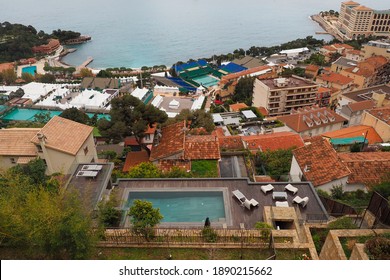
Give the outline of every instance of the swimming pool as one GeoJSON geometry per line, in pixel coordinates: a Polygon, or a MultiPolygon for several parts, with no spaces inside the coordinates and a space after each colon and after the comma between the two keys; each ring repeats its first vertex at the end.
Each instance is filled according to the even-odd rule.
{"type": "Polygon", "coordinates": [[[207,87],[213,86],[218,84],[219,80],[211,76],[208,75],[202,76],[192,79],[199,84],[204,86],[207,87]]]}
{"type": "MultiPolygon", "coordinates": [[[[11,120],[20,121],[33,121],[36,114],[49,112],[51,118],[62,113],[62,111],[58,110],[46,110],[34,109],[18,108],[14,108],[14,109],[10,111],[1,118],[2,119],[6,121],[13,121],[11,120]]],[[[97,114],[98,118],[98,119],[105,118],[110,121],[110,115],[106,114],[97,114]]],[[[87,113],[87,115],[91,118],[95,114],[91,113],[87,113]]]]}
{"type": "Polygon", "coordinates": [[[27,73],[33,75],[31,76],[35,76],[35,75],[37,72],[37,67],[35,66],[26,66],[28,67],[23,67],[22,69],[22,73],[27,73]]]}
{"type": "Polygon", "coordinates": [[[169,191],[165,190],[157,191],[135,191],[131,190],[128,194],[127,201],[125,205],[126,209],[130,207],[136,199],[144,200],[152,202],[154,208],[159,208],[163,218],[162,222],[177,223],[183,222],[187,223],[196,222],[203,223],[208,216],[211,222],[224,222],[226,218],[224,198],[222,191],[169,191]]]}

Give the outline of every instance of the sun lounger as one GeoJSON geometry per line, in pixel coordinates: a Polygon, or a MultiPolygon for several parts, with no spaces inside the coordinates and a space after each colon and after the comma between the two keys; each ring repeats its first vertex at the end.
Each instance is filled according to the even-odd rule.
{"type": "Polygon", "coordinates": [[[238,190],[236,190],[232,192],[235,197],[242,203],[246,200],[247,200],[245,196],[238,190]]]}
{"type": "Polygon", "coordinates": [[[295,187],[290,184],[286,185],[284,189],[288,191],[289,191],[294,195],[298,192],[298,188],[295,187]]]}
{"type": "Polygon", "coordinates": [[[299,204],[303,207],[305,207],[307,204],[309,200],[309,198],[307,197],[301,198],[300,196],[296,196],[293,200],[293,202],[299,204]]]}
{"type": "Polygon", "coordinates": [[[241,202],[241,206],[245,207],[250,210],[252,206],[254,207],[259,205],[259,203],[254,199],[249,200],[238,190],[236,190],[232,192],[235,197],[241,202]]]}
{"type": "Polygon", "coordinates": [[[265,185],[261,186],[261,190],[262,190],[264,194],[267,194],[267,192],[273,191],[274,188],[273,185],[269,184],[267,185],[265,185]]]}

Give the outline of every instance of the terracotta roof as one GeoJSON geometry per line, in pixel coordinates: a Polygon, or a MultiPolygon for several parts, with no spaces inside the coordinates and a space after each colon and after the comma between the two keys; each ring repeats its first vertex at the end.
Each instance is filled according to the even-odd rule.
{"type": "Polygon", "coordinates": [[[17,156],[28,156],[35,157],[37,154],[37,147],[29,140],[32,138],[40,131],[40,128],[13,128],[9,129],[0,129],[0,155],[17,156]]]}
{"type": "Polygon", "coordinates": [[[345,70],[346,72],[366,77],[370,77],[375,74],[375,73],[380,67],[384,66],[388,62],[386,58],[382,56],[373,56],[361,62],[359,62],[357,66],[346,69],[345,70]]]}
{"type": "Polygon", "coordinates": [[[390,168],[390,153],[386,152],[363,152],[359,153],[351,153],[339,154],[339,158],[348,166],[352,173],[348,178],[348,183],[352,184],[355,183],[362,183],[367,184],[370,186],[374,184],[380,183],[384,175],[389,172],[390,168]]]}
{"type": "Polygon", "coordinates": [[[361,5],[359,3],[352,1],[348,1],[346,2],[342,2],[343,4],[350,5],[361,5]]]}
{"type": "Polygon", "coordinates": [[[331,52],[336,52],[336,49],[331,45],[326,45],[322,47],[322,48],[331,52]]]}
{"type": "Polygon", "coordinates": [[[185,121],[181,121],[162,128],[162,136],[158,145],[153,147],[151,152],[150,159],[152,161],[171,156],[179,153],[184,152],[185,134],[185,121]]]}
{"type": "Polygon", "coordinates": [[[375,102],[372,100],[366,100],[358,102],[350,103],[347,105],[353,113],[354,112],[360,111],[364,110],[371,109],[375,106],[375,102]]]}
{"type": "Polygon", "coordinates": [[[0,72],[2,72],[9,69],[14,69],[14,63],[0,63],[0,72]]]}
{"type": "Polygon", "coordinates": [[[232,112],[236,112],[240,111],[240,109],[248,108],[249,106],[244,103],[235,103],[237,104],[233,104],[229,105],[231,113],[232,112]]]}
{"type": "Polygon", "coordinates": [[[126,158],[122,171],[124,172],[128,172],[132,167],[136,166],[141,163],[150,161],[149,160],[149,155],[147,151],[143,150],[135,152],[129,152],[126,157],[126,158]]]}
{"type": "Polygon", "coordinates": [[[390,106],[386,106],[386,107],[377,108],[369,110],[367,112],[375,117],[388,124],[389,126],[390,124],[390,106]]]}
{"type": "Polygon", "coordinates": [[[240,77],[252,74],[258,72],[263,71],[269,69],[273,69],[269,66],[265,65],[264,66],[260,66],[242,71],[226,75],[221,78],[221,83],[225,83],[230,80],[237,79],[240,77]]]}
{"type": "Polygon", "coordinates": [[[277,117],[277,119],[285,123],[285,124],[296,132],[300,133],[315,128],[327,126],[346,121],[346,119],[327,108],[314,108],[312,109],[307,109],[306,111],[302,111],[294,114],[282,116],[277,117]]]}
{"type": "Polygon", "coordinates": [[[342,85],[346,85],[353,82],[354,81],[353,79],[342,75],[337,73],[329,72],[331,73],[321,74],[318,78],[328,82],[342,85]]]}
{"type": "Polygon", "coordinates": [[[225,136],[223,129],[223,128],[220,127],[216,127],[212,133],[212,135],[219,137],[218,138],[222,137],[226,137],[225,136]]]}
{"type": "Polygon", "coordinates": [[[266,150],[274,151],[280,149],[285,149],[296,148],[304,146],[304,142],[299,134],[290,132],[279,132],[275,133],[262,135],[246,136],[242,136],[243,141],[246,143],[247,148],[253,152],[262,151],[268,151],[266,150]]]}
{"type": "Polygon", "coordinates": [[[151,128],[148,124],[147,128],[144,133],[147,134],[154,134],[157,128],[157,124],[156,123],[152,125],[152,126],[151,128]]]}
{"type": "Polygon", "coordinates": [[[361,53],[361,51],[359,50],[358,50],[353,49],[349,50],[345,53],[349,54],[360,55],[361,53]]]}
{"type": "Polygon", "coordinates": [[[321,135],[323,136],[331,139],[357,137],[365,135],[367,133],[367,139],[369,144],[381,143],[383,141],[374,128],[370,126],[360,125],[355,125],[357,126],[353,126],[334,131],[328,132],[321,135]]]}
{"type": "MultiPolygon", "coordinates": [[[[50,148],[64,152],[69,154],[76,155],[77,153],[88,138],[93,132],[93,127],[69,120],[58,116],[54,116],[39,132],[45,136],[45,144],[46,148],[50,148]]],[[[35,135],[31,140],[33,143],[38,144],[39,142],[38,137],[35,135]]]]}
{"type": "Polygon", "coordinates": [[[136,139],[135,136],[128,136],[130,137],[126,137],[124,140],[124,145],[127,146],[139,146],[139,144],[136,139]]]}
{"type": "Polygon", "coordinates": [[[355,7],[354,9],[360,11],[374,11],[372,9],[365,6],[357,6],[359,7],[355,7]]]}
{"type": "Polygon", "coordinates": [[[233,150],[243,150],[245,149],[241,136],[237,135],[233,135],[235,136],[228,136],[218,137],[220,149],[233,150]]]}
{"type": "Polygon", "coordinates": [[[321,68],[320,67],[316,65],[311,64],[307,66],[305,70],[308,71],[317,71],[321,68]]]}
{"type": "Polygon", "coordinates": [[[179,160],[159,160],[159,161],[158,165],[160,170],[164,172],[168,172],[172,170],[173,167],[177,167],[186,171],[192,170],[191,169],[191,161],[189,160],[183,160],[177,159],[179,160]]]}
{"type": "Polygon", "coordinates": [[[306,179],[307,180],[312,182],[313,186],[317,187],[335,180],[348,176],[351,172],[339,159],[336,152],[328,142],[328,141],[320,137],[313,137],[310,144],[294,150],[293,154],[299,165],[306,179]]]}
{"type": "Polygon", "coordinates": [[[343,48],[344,49],[352,50],[355,48],[347,44],[333,44],[332,46],[335,48],[339,49],[343,48]]]}
{"type": "Polygon", "coordinates": [[[264,117],[268,116],[268,110],[264,107],[258,107],[259,111],[264,117]]]}
{"type": "Polygon", "coordinates": [[[189,160],[208,159],[220,159],[220,154],[219,143],[217,137],[210,135],[199,136],[197,135],[186,136],[185,143],[185,147],[184,158],[189,160]]]}

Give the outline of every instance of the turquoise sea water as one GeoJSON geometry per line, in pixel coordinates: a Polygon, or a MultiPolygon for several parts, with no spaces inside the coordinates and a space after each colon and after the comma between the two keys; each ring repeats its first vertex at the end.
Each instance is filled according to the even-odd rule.
{"type": "Polygon", "coordinates": [[[207,216],[212,221],[217,221],[221,218],[225,218],[225,211],[224,207],[223,192],[203,191],[194,192],[190,191],[174,192],[169,191],[151,192],[140,192],[129,192],[128,205],[130,207],[136,199],[146,200],[152,203],[154,208],[159,208],[161,213],[164,217],[162,222],[204,222],[207,216]]]}
{"type": "MultiPolygon", "coordinates": [[[[79,65],[91,55],[94,59],[92,67],[100,68],[120,66],[135,67],[159,65],[163,64],[170,66],[177,61],[185,61],[191,58],[209,57],[215,54],[227,53],[239,48],[247,49],[252,46],[270,46],[311,35],[328,41],[331,36],[315,35],[315,31],[321,31],[319,25],[309,19],[309,16],[320,11],[332,9],[339,12],[341,0],[244,0],[240,1],[218,0],[149,0],[145,1],[133,0],[82,0],[53,1],[49,0],[16,0],[10,1],[2,0],[0,7],[0,21],[18,22],[27,25],[33,25],[36,29],[51,33],[53,29],[73,30],[92,36],[92,41],[77,47],[78,51],[66,57],[64,61],[74,65],[79,65]]],[[[390,2],[386,0],[361,0],[361,4],[376,9],[390,9],[390,2]]]]}

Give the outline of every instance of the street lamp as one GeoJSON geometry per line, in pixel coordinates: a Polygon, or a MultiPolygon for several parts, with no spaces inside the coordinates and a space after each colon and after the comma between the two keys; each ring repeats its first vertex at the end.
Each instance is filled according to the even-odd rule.
{"type": "Polygon", "coordinates": [[[367,129],[366,133],[362,133],[363,136],[364,134],[364,141],[363,142],[361,151],[363,151],[366,139],[367,139],[368,131],[367,129]]]}

